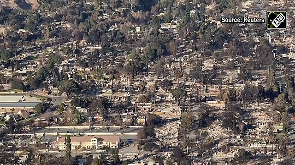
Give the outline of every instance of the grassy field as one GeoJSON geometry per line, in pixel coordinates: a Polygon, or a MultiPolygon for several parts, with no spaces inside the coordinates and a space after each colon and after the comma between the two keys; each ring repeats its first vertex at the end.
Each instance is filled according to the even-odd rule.
{"type": "Polygon", "coordinates": [[[11,89],[9,90],[4,92],[0,92],[0,95],[22,95],[26,93],[21,90],[17,89],[11,89]]]}
{"type": "Polygon", "coordinates": [[[284,133],[278,133],[277,136],[279,138],[283,138],[287,135],[284,133]]]}
{"type": "Polygon", "coordinates": [[[34,97],[38,98],[42,100],[47,100],[49,97],[37,95],[35,94],[31,94],[32,97],[34,97]]]}

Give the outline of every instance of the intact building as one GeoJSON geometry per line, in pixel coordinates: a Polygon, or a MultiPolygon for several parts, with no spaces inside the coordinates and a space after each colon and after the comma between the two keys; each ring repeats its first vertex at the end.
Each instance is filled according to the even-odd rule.
{"type": "MultiPolygon", "coordinates": [[[[72,149],[99,149],[103,147],[118,148],[119,148],[120,142],[120,137],[117,135],[108,135],[106,136],[74,136],[70,137],[71,141],[71,145],[72,149]]],[[[65,150],[66,147],[65,142],[65,137],[58,137],[57,141],[55,142],[54,147],[60,150],[65,150]]]]}

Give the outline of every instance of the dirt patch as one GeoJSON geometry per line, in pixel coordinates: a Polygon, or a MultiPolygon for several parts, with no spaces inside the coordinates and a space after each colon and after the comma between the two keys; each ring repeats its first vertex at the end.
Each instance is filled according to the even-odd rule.
{"type": "Polygon", "coordinates": [[[34,9],[38,9],[39,5],[38,0],[0,0],[0,7],[8,7],[16,9],[19,8],[26,10],[34,9]]]}
{"type": "Polygon", "coordinates": [[[5,34],[6,32],[6,28],[2,27],[0,27],[0,34],[5,34]]]}
{"type": "Polygon", "coordinates": [[[34,9],[38,9],[40,5],[38,2],[38,0],[26,0],[27,3],[31,4],[33,10],[34,9]]]}
{"type": "Polygon", "coordinates": [[[18,6],[15,2],[14,0],[0,0],[0,7],[7,7],[14,8],[18,8],[18,6]]]}

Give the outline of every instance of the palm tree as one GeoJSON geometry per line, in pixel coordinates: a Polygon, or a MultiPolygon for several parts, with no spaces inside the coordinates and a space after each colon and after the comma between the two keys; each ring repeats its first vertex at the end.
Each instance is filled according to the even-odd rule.
{"type": "Polygon", "coordinates": [[[66,159],[69,161],[71,158],[71,140],[69,135],[68,134],[65,138],[66,152],[66,159]]]}
{"type": "Polygon", "coordinates": [[[148,67],[149,63],[149,57],[147,55],[143,55],[141,58],[142,61],[145,65],[148,72],[148,68],[150,67],[148,67]]]}

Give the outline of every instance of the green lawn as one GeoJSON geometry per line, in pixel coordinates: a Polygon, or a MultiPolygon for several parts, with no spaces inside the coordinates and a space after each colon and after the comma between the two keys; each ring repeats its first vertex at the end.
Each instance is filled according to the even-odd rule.
{"type": "Polygon", "coordinates": [[[49,97],[37,95],[35,94],[31,94],[32,97],[34,97],[38,98],[42,100],[47,100],[49,97]]]}
{"type": "Polygon", "coordinates": [[[31,95],[33,97],[38,98],[42,100],[45,100],[49,98],[49,97],[38,95],[34,94],[30,94],[20,91],[22,92],[12,93],[4,93],[0,92],[0,97],[1,95],[6,96],[10,96],[8,95],[14,96],[27,95],[31,95]]]}
{"type": "Polygon", "coordinates": [[[9,91],[9,92],[22,93],[23,93],[23,90],[17,89],[11,89],[7,91],[9,91]]]}
{"type": "Polygon", "coordinates": [[[274,125],[273,128],[277,130],[282,129],[283,129],[283,126],[281,125],[274,125]]]}
{"type": "Polygon", "coordinates": [[[17,96],[27,94],[23,92],[13,93],[8,93],[0,92],[0,95],[6,96],[10,95],[14,96],[12,95],[17,96]]]}
{"type": "Polygon", "coordinates": [[[286,134],[284,133],[278,133],[277,136],[278,138],[282,138],[286,136],[286,134]]]}

